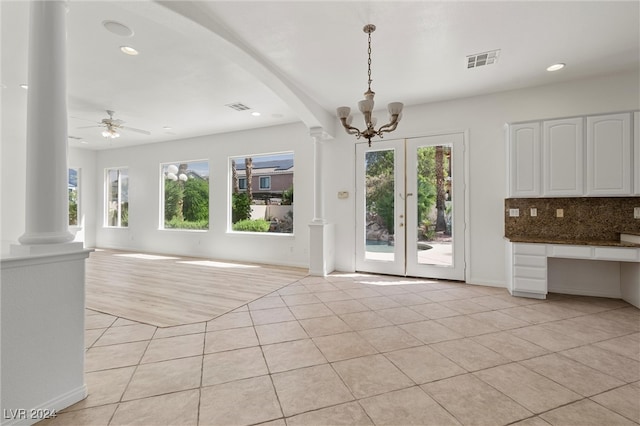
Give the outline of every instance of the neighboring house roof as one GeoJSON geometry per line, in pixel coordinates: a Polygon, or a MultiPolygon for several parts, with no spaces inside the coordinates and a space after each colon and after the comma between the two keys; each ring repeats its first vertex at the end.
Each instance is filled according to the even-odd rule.
{"type": "MultiPolygon", "coordinates": [[[[266,169],[270,168],[277,172],[288,171],[293,168],[294,163],[293,159],[275,160],[270,160],[262,161],[254,159],[253,164],[253,170],[266,169]]],[[[242,161],[236,161],[236,170],[241,171],[245,171],[245,163],[242,161]]]]}

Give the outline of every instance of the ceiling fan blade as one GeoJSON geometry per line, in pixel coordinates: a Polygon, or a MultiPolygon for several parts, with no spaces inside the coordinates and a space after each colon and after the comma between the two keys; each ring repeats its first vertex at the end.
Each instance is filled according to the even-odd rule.
{"type": "Polygon", "coordinates": [[[76,127],[76,129],[94,128],[105,127],[102,125],[93,125],[91,126],[86,126],[76,127]]]}
{"type": "Polygon", "coordinates": [[[125,123],[123,120],[119,119],[111,119],[111,124],[116,126],[120,126],[125,123]]]}
{"type": "Polygon", "coordinates": [[[147,135],[151,135],[151,132],[144,130],[133,128],[125,126],[119,126],[119,128],[124,130],[131,131],[147,135]]]}
{"type": "Polygon", "coordinates": [[[96,122],[95,121],[95,120],[86,119],[74,116],[69,116],[69,118],[75,119],[83,121],[89,121],[87,122],[98,123],[96,122]]]}

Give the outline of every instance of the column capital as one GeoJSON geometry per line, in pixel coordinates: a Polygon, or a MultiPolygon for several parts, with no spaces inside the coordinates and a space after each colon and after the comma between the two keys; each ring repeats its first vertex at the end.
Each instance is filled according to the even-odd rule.
{"type": "Polygon", "coordinates": [[[308,130],[310,135],[314,140],[316,142],[322,142],[320,141],[331,139],[331,136],[325,131],[323,127],[312,127],[308,130]]]}

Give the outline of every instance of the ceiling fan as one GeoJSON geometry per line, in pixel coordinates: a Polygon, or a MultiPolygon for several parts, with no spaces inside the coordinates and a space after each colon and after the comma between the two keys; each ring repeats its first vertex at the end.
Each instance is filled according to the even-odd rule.
{"type": "Polygon", "coordinates": [[[125,122],[119,119],[114,119],[113,116],[115,112],[110,110],[106,110],[106,111],[110,118],[103,118],[100,122],[96,123],[99,125],[77,127],[78,129],[98,127],[103,127],[102,135],[103,137],[112,139],[120,137],[119,130],[123,130],[135,132],[147,135],[151,135],[151,132],[144,130],[139,129],[126,126],[122,126],[125,122]]]}

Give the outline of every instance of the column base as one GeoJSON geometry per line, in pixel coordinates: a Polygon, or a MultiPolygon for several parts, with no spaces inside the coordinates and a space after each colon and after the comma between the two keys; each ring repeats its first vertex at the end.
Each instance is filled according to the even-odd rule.
{"type": "Polygon", "coordinates": [[[67,231],[62,231],[58,232],[50,232],[28,233],[23,234],[18,240],[21,244],[26,245],[56,244],[61,244],[70,242],[74,240],[75,236],[71,232],[67,231]]]}
{"type": "Polygon", "coordinates": [[[313,276],[326,276],[335,270],[335,252],[334,225],[317,219],[309,224],[310,232],[310,247],[309,274],[313,276]]]}
{"type": "Polygon", "coordinates": [[[68,243],[48,244],[11,244],[9,252],[11,256],[34,256],[52,254],[62,254],[66,253],[79,252],[84,250],[84,242],[66,242],[68,243]]]}

